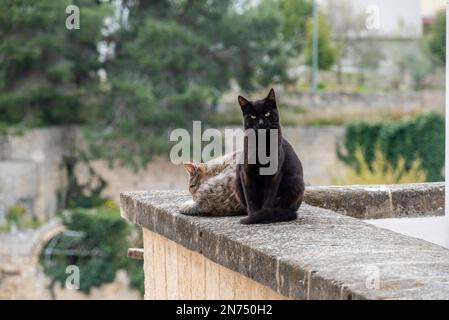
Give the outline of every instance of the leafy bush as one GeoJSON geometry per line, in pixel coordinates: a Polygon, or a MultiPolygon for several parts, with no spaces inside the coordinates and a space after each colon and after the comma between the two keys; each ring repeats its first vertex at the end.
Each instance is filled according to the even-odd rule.
{"type": "Polygon", "coordinates": [[[428,35],[427,38],[431,52],[435,58],[440,64],[444,65],[446,57],[446,14],[445,10],[442,10],[437,13],[435,22],[432,26],[428,35]]]}
{"type": "Polygon", "coordinates": [[[50,290],[57,282],[64,286],[67,277],[66,270],[67,265],[75,265],[79,267],[80,273],[80,290],[88,293],[92,287],[98,287],[103,284],[113,282],[119,269],[125,269],[128,273],[131,287],[138,289],[142,295],[144,290],[143,273],[143,263],[139,261],[132,261],[127,258],[127,247],[142,247],[142,239],[135,236],[137,229],[132,227],[120,217],[118,205],[112,200],[102,196],[103,191],[107,184],[105,180],[100,176],[86,160],[81,153],[78,157],[72,156],[63,158],[66,170],[68,183],[65,189],[59,191],[59,197],[60,207],[68,209],[62,213],[63,222],[68,230],[78,232],[82,237],[58,237],[56,247],[67,252],[72,252],[68,255],[61,255],[51,256],[49,260],[44,250],[40,260],[46,273],[51,279],[50,290]],[[87,168],[88,178],[86,182],[80,183],[75,173],[77,165],[83,165],[87,168]]]}
{"type": "Polygon", "coordinates": [[[68,276],[65,271],[68,265],[75,265],[79,267],[80,273],[80,290],[89,294],[91,287],[98,287],[105,283],[110,283],[114,281],[117,270],[122,269],[127,270],[130,278],[130,285],[143,293],[143,277],[142,262],[129,260],[127,256],[127,248],[136,244],[131,244],[132,228],[120,216],[116,208],[109,208],[110,204],[106,207],[91,209],[77,209],[66,211],[62,218],[68,230],[77,231],[83,236],[77,238],[61,239],[55,248],[70,251],[74,254],[66,255],[56,255],[51,257],[51,264],[44,255],[40,258],[46,273],[52,279],[51,288],[59,282],[63,287],[68,276]]]}
{"type": "Polygon", "coordinates": [[[0,225],[0,233],[4,232],[8,232],[11,230],[11,226],[14,225],[21,229],[27,229],[29,228],[34,229],[40,227],[44,222],[38,219],[38,218],[27,215],[27,209],[21,205],[15,205],[10,207],[6,216],[5,222],[0,225]]]}
{"type": "Polygon", "coordinates": [[[361,148],[357,148],[355,155],[358,171],[353,167],[347,167],[342,176],[334,176],[332,183],[338,185],[369,184],[385,184],[408,183],[424,182],[426,178],[426,173],[421,168],[421,162],[418,158],[414,160],[410,168],[406,171],[404,158],[400,157],[395,168],[387,160],[384,154],[380,150],[380,149],[376,147],[374,160],[372,162],[370,167],[365,159],[361,148]]]}
{"type": "MultiPolygon", "coordinates": [[[[332,31],[328,21],[325,15],[320,13],[318,16],[318,40],[319,44],[318,49],[318,68],[322,70],[329,70],[333,66],[336,59],[336,50],[333,45],[331,39],[331,33],[332,31]]],[[[306,46],[305,51],[307,64],[312,66],[313,56],[313,18],[309,17],[307,21],[306,28],[306,46]]]]}
{"type": "Polygon", "coordinates": [[[23,206],[17,205],[10,207],[8,211],[7,218],[8,221],[14,222],[17,224],[22,219],[26,212],[26,210],[23,206]]]}
{"type": "Polygon", "coordinates": [[[407,171],[411,169],[415,160],[419,158],[421,162],[421,167],[426,173],[426,181],[439,181],[443,180],[442,171],[444,163],[445,123],[442,115],[435,113],[426,113],[410,119],[406,119],[395,122],[380,122],[376,123],[362,122],[354,123],[347,126],[343,142],[343,146],[338,146],[337,151],[338,157],[345,163],[360,172],[360,166],[356,157],[356,149],[360,148],[367,163],[370,170],[373,170],[373,162],[375,158],[375,151],[377,146],[388,162],[396,169],[401,158],[404,158],[404,167],[407,171]]]}
{"type": "Polygon", "coordinates": [[[317,89],[320,90],[325,90],[326,88],[326,84],[322,82],[319,82],[317,85],[317,89]]]}
{"type": "Polygon", "coordinates": [[[20,228],[24,228],[25,229],[29,228],[31,229],[35,229],[43,225],[44,223],[44,221],[40,220],[35,217],[29,217],[21,220],[17,226],[20,228]]]}

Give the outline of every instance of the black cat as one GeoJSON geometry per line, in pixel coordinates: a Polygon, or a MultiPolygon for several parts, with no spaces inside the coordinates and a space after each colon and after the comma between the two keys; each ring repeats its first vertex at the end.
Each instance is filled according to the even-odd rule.
{"type": "Polygon", "coordinates": [[[257,152],[261,144],[255,143],[249,143],[246,137],[244,147],[244,163],[237,166],[235,189],[235,193],[242,206],[246,209],[248,216],[239,221],[243,224],[268,223],[295,220],[297,216],[297,210],[302,202],[305,188],[304,186],[302,165],[292,147],[282,136],[279,121],[279,115],[274,91],[272,88],[267,97],[257,101],[249,101],[241,96],[237,97],[243,113],[245,133],[250,133],[253,129],[257,139],[263,139],[267,146],[265,150],[270,150],[269,130],[277,130],[278,135],[277,144],[277,168],[274,174],[267,175],[261,174],[260,169],[268,166],[261,163],[258,158],[255,162],[247,161],[250,157],[249,152],[257,152]],[[259,137],[260,128],[267,130],[266,137],[259,137]]]}

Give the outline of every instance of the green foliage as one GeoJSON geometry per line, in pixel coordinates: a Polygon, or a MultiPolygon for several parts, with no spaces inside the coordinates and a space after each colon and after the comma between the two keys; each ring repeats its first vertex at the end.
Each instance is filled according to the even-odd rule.
{"type": "Polygon", "coordinates": [[[88,293],[92,287],[97,287],[114,281],[118,269],[125,269],[128,273],[130,280],[130,287],[138,289],[142,295],[144,290],[142,262],[127,259],[127,247],[142,247],[142,240],[138,238],[134,240],[137,229],[132,227],[120,217],[118,205],[112,200],[102,196],[103,191],[107,184],[95,171],[89,164],[84,157],[67,156],[64,160],[68,181],[67,188],[59,192],[59,202],[61,207],[70,209],[62,214],[63,222],[68,230],[81,232],[83,237],[76,239],[63,239],[57,243],[57,249],[70,250],[81,252],[89,251],[91,255],[52,256],[53,263],[49,264],[43,255],[41,261],[47,274],[52,279],[51,288],[59,282],[63,287],[68,276],[65,271],[68,265],[77,265],[80,270],[80,290],[88,293]],[[86,182],[80,184],[75,173],[77,165],[86,165],[88,176],[86,182]]]}
{"type": "Polygon", "coordinates": [[[426,173],[426,181],[443,181],[442,172],[444,161],[445,121],[442,115],[434,113],[427,113],[416,117],[395,122],[380,122],[376,123],[362,122],[354,123],[347,126],[344,138],[343,144],[345,151],[343,152],[340,145],[337,151],[338,156],[343,162],[359,170],[356,155],[357,148],[361,148],[364,157],[369,165],[371,170],[375,155],[376,146],[379,146],[381,152],[391,164],[396,169],[401,158],[405,160],[405,169],[409,171],[417,157],[420,159],[422,168],[426,173]]]}
{"type": "Polygon", "coordinates": [[[433,67],[431,55],[429,54],[429,50],[428,46],[424,43],[419,43],[416,50],[411,50],[408,55],[404,56],[405,65],[409,72],[413,80],[413,89],[418,90],[423,89],[423,83],[425,78],[433,71],[433,67]]]}
{"type": "Polygon", "coordinates": [[[437,13],[435,22],[431,28],[430,33],[428,37],[429,45],[431,51],[437,61],[443,65],[445,64],[446,50],[446,14],[444,10],[437,13]]]}
{"type": "Polygon", "coordinates": [[[317,85],[317,89],[320,90],[325,90],[326,88],[326,84],[322,82],[319,82],[317,85]]]}
{"type": "Polygon", "coordinates": [[[279,0],[279,3],[282,14],[284,17],[284,22],[283,33],[284,37],[292,46],[296,51],[298,55],[301,54],[306,44],[306,38],[307,20],[312,14],[313,9],[311,0],[279,0]]]}
{"type": "Polygon", "coordinates": [[[66,0],[41,0],[37,1],[19,0],[4,0],[0,13],[0,122],[24,126],[35,126],[72,123],[83,123],[86,119],[86,114],[92,106],[92,94],[97,91],[97,79],[95,71],[99,66],[96,44],[101,38],[101,26],[105,15],[109,12],[108,6],[97,1],[83,0],[70,1],[66,0]],[[65,26],[65,9],[70,3],[80,6],[81,26],[80,30],[68,30],[65,26]]]}
{"type": "Polygon", "coordinates": [[[6,0],[0,13],[0,130],[12,125],[26,128],[34,126],[68,124],[87,124],[91,158],[101,158],[120,163],[132,164],[137,168],[147,163],[153,155],[163,153],[169,149],[169,131],[177,127],[191,128],[192,120],[202,120],[207,123],[222,93],[228,89],[233,80],[246,92],[290,80],[287,74],[289,59],[303,44],[287,45],[296,41],[293,26],[299,20],[302,33],[310,2],[304,0],[305,7],[298,7],[297,1],[268,0],[250,4],[235,0],[200,0],[196,1],[144,0],[139,1],[47,0],[32,1],[22,0],[6,0]],[[66,7],[69,3],[80,7],[80,30],[69,30],[65,27],[66,7]],[[112,55],[103,54],[99,56],[97,48],[114,48],[112,55]],[[301,9],[301,17],[292,15],[292,9],[301,9]],[[109,28],[105,27],[105,21],[109,21],[109,28]],[[285,39],[283,32],[290,35],[285,39]]]}
{"type": "Polygon", "coordinates": [[[288,53],[282,43],[283,17],[275,1],[264,1],[254,6],[238,6],[234,0],[168,1],[155,1],[125,2],[129,7],[128,25],[123,25],[113,36],[116,48],[115,57],[104,64],[109,79],[105,86],[105,102],[92,118],[93,122],[92,141],[95,146],[93,155],[136,165],[144,164],[155,154],[159,154],[169,149],[169,131],[180,126],[190,130],[193,120],[208,120],[209,109],[216,104],[221,93],[230,88],[230,81],[235,80],[243,90],[251,90],[287,80],[288,53]]]}
{"type": "Polygon", "coordinates": [[[432,56],[429,51],[428,43],[424,41],[418,41],[407,44],[398,43],[390,51],[390,59],[388,67],[388,71],[380,81],[383,82],[384,86],[397,90],[404,86],[404,79],[410,77],[413,81],[411,89],[420,90],[424,87],[426,77],[434,71],[434,65],[432,60],[432,56]]]}
{"type": "MultiPolygon", "coordinates": [[[[319,13],[318,23],[319,27],[318,36],[318,65],[319,69],[326,70],[330,69],[334,65],[336,56],[336,51],[332,44],[331,39],[331,30],[328,22],[325,16],[321,13],[319,13]]],[[[313,49],[312,51],[313,35],[313,21],[310,17],[307,22],[307,29],[306,46],[305,50],[307,62],[310,65],[312,65],[312,57],[313,49]]]]}
{"type": "Polygon", "coordinates": [[[35,217],[32,217],[26,214],[27,212],[26,208],[21,205],[15,205],[10,207],[6,216],[6,220],[4,224],[0,226],[0,232],[6,232],[10,230],[12,223],[16,226],[21,229],[25,229],[30,228],[34,229],[39,227],[44,223],[35,217]]]}
{"type": "Polygon", "coordinates": [[[334,174],[332,184],[339,185],[352,185],[375,184],[394,184],[411,183],[424,182],[426,178],[426,174],[423,170],[419,159],[415,159],[411,164],[410,168],[406,169],[405,164],[405,160],[401,155],[399,158],[395,167],[387,160],[385,155],[384,155],[377,146],[375,152],[375,156],[370,165],[365,158],[362,149],[358,147],[355,153],[355,166],[351,167],[346,167],[342,175],[340,169],[338,174],[334,174]]]}
{"type": "Polygon", "coordinates": [[[17,205],[16,205],[9,208],[7,216],[7,220],[18,223],[21,218],[25,215],[26,211],[26,210],[23,206],[17,205]]]}
{"type": "Polygon", "coordinates": [[[105,283],[109,283],[114,281],[117,270],[124,269],[130,274],[131,286],[143,292],[143,276],[142,263],[138,263],[127,258],[127,249],[131,244],[131,228],[126,221],[121,218],[117,210],[103,207],[94,209],[75,209],[65,214],[63,221],[68,230],[79,231],[84,235],[80,238],[62,239],[57,245],[56,249],[73,250],[80,252],[89,252],[89,255],[56,255],[51,258],[52,263],[48,263],[43,255],[40,262],[44,265],[45,272],[52,280],[51,287],[59,282],[63,287],[68,276],[65,271],[68,265],[75,265],[79,267],[80,273],[80,290],[87,293],[94,287],[98,287],[105,283]]]}
{"type": "Polygon", "coordinates": [[[45,222],[38,219],[34,217],[30,217],[23,219],[19,222],[18,227],[21,228],[29,228],[34,229],[38,228],[44,224],[45,222]]]}

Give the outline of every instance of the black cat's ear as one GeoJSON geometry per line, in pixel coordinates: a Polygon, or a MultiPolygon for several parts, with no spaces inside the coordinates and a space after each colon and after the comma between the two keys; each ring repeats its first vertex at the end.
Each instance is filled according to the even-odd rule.
{"type": "Polygon", "coordinates": [[[243,97],[242,96],[238,96],[238,101],[241,108],[244,113],[249,104],[249,101],[243,97]]]}
{"type": "Polygon", "coordinates": [[[267,97],[266,98],[267,101],[276,102],[276,98],[274,89],[272,88],[271,88],[267,97]]]}

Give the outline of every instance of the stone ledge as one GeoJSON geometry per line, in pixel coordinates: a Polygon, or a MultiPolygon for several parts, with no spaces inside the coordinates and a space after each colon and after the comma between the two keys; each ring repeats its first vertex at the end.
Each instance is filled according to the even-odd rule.
{"type": "Polygon", "coordinates": [[[445,191],[444,182],[430,183],[387,185],[330,186],[306,187],[305,202],[311,205],[335,211],[342,214],[361,219],[374,219],[400,217],[411,217],[434,216],[444,215],[444,193],[445,191]]]}
{"type": "Polygon", "coordinates": [[[239,224],[239,217],[194,217],[181,215],[178,211],[179,205],[190,198],[187,192],[162,191],[121,193],[121,208],[122,216],[132,222],[166,237],[191,250],[197,251],[209,259],[273,289],[283,295],[297,299],[449,299],[449,250],[418,239],[407,237],[328,210],[304,205],[298,210],[299,218],[293,222],[265,225],[256,225],[248,226],[239,224]],[[378,288],[375,276],[378,275],[378,288]]]}

